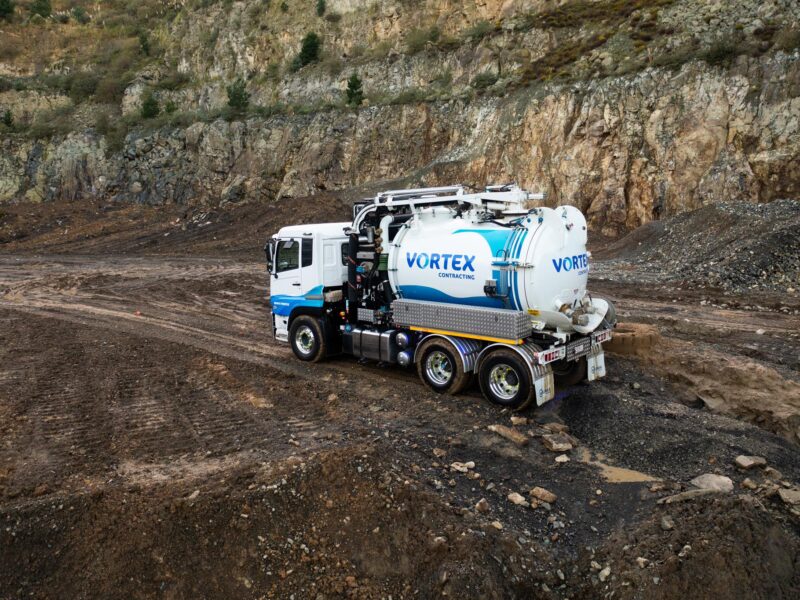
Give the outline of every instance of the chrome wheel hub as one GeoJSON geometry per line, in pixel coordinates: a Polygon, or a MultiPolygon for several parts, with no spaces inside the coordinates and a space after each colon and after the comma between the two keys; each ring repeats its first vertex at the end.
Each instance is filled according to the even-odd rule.
{"type": "Polygon", "coordinates": [[[451,379],[453,375],[453,367],[449,358],[443,351],[435,350],[427,356],[425,367],[426,374],[430,381],[440,386],[446,385],[451,379]]]}
{"type": "Polygon", "coordinates": [[[497,398],[508,401],[513,399],[518,394],[520,380],[516,370],[505,364],[498,364],[491,369],[489,377],[489,386],[492,392],[497,398]]]}
{"type": "Polygon", "coordinates": [[[313,350],[315,338],[313,330],[308,325],[301,325],[296,332],[295,337],[296,346],[301,353],[308,356],[313,350]]]}

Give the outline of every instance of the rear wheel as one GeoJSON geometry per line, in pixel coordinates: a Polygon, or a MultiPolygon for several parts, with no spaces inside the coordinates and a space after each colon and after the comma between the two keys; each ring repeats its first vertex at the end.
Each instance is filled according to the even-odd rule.
{"type": "Polygon", "coordinates": [[[457,351],[450,342],[441,338],[432,338],[424,341],[417,350],[419,358],[417,365],[418,373],[421,380],[432,390],[441,393],[458,394],[470,383],[470,374],[465,373],[463,364],[457,351]]]}
{"type": "Polygon", "coordinates": [[[301,360],[309,362],[317,362],[323,358],[326,354],[326,347],[323,329],[319,319],[308,315],[303,315],[295,318],[290,326],[289,337],[292,349],[295,355],[301,360]]]}
{"type": "Polygon", "coordinates": [[[493,351],[481,362],[478,376],[481,390],[485,398],[495,404],[505,407],[520,410],[528,406],[535,396],[529,368],[524,361],[516,352],[503,349],[498,349],[493,351]]]}
{"type": "Polygon", "coordinates": [[[554,382],[560,388],[575,386],[585,380],[587,376],[587,362],[586,357],[582,357],[577,360],[571,361],[567,361],[563,359],[551,363],[551,367],[553,372],[554,382]]]}

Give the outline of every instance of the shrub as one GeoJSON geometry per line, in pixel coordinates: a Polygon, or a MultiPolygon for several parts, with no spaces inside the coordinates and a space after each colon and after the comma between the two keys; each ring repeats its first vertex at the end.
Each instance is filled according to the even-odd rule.
{"type": "Polygon", "coordinates": [[[292,67],[295,71],[311,63],[319,60],[322,43],[318,35],[314,32],[310,32],[303,38],[300,52],[295,58],[292,63],[292,67]]]}
{"type": "Polygon", "coordinates": [[[85,101],[94,94],[97,88],[99,80],[97,76],[93,73],[81,72],[77,72],[70,76],[68,86],[68,93],[70,97],[76,104],[85,101]]]}
{"type": "Polygon", "coordinates": [[[249,104],[250,96],[246,89],[246,85],[243,79],[239,78],[226,88],[228,99],[228,106],[235,110],[240,111],[246,110],[249,104]]]}
{"type": "Polygon", "coordinates": [[[426,29],[412,29],[407,35],[405,41],[408,53],[415,54],[425,49],[428,43],[434,43],[440,38],[440,31],[438,27],[434,26],[426,29]]]}
{"type": "Polygon", "coordinates": [[[346,91],[347,104],[354,106],[359,106],[362,104],[364,96],[361,80],[356,73],[353,73],[348,80],[348,83],[346,91]]]}
{"type": "Polygon", "coordinates": [[[324,0],[317,0],[316,5],[316,11],[317,15],[321,17],[325,14],[326,8],[326,1],[324,0]]]}
{"type": "Polygon", "coordinates": [[[71,12],[72,16],[75,21],[81,24],[87,24],[90,20],[89,16],[85,9],[81,6],[75,6],[71,12]]]}
{"type": "Polygon", "coordinates": [[[148,94],[145,98],[142,104],[140,114],[143,119],[150,119],[154,118],[159,115],[160,109],[159,105],[156,99],[152,94],[148,94]]]}
{"type": "Polygon", "coordinates": [[[704,53],[703,58],[709,65],[718,66],[729,66],[733,61],[737,54],[737,48],[732,42],[725,40],[720,40],[716,42],[704,53]]]}
{"type": "Polygon", "coordinates": [[[43,18],[48,18],[52,12],[52,8],[50,0],[33,0],[29,8],[31,15],[37,15],[43,18]]]}
{"type": "Polygon", "coordinates": [[[281,2],[280,7],[281,11],[285,13],[288,12],[289,8],[289,7],[286,1],[285,0],[281,2]]]}
{"type": "Polygon", "coordinates": [[[481,40],[495,29],[492,24],[485,20],[480,20],[464,32],[464,37],[472,41],[476,42],[481,40]]]}
{"type": "Polygon", "coordinates": [[[15,7],[13,0],[0,0],[0,19],[2,19],[10,21],[13,16],[14,11],[15,7]]]}
{"type": "Polygon", "coordinates": [[[157,85],[159,89],[168,90],[177,90],[190,82],[190,75],[176,71],[172,71],[159,81],[157,85]]]}
{"type": "Polygon", "coordinates": [[[0,122],[7,127],[10,128],[13,126],[14,119],[10,109],[6,109],[1,118],[0,117],[0,122]]]}
{"type": "Polygon", "coordinates": [[[145,32],[139,32],[138,37],[140,47],[141,51],[145,56],[149,56],[151,50],[149,38],[145,32]]]}
{"type": "Polygon", "coordinates": [[[498,80],[498,76],[491,72],[485,72],[479,74],[474,77],[471,83],[472,87],[478,90],[482,90],[487,88],[495,84],[498,80]]]}
{"type": "Polygon", "coordinates": [[[325,18],[329,23],[335,24],[341,21],[342,17],[341,13],[335,12],[328,12],[330,13],[326,13],[325,18]]]}
{"type": "Polygon", "coordinates": [[[778,32],[775,37],[775,43],[777,48],[786,52],[791,52],[800,46],[800,28],[789,28],[787,27],[778,32]]]}
{"type": "Polygon", "coordinates": [[[165,113],[170,115],[176,112],[177,110],[177,106],[174,101],[170,99],[165,105],[165,113]]]}
{"type": "Polygon", "coordinates": [[[128,79],[121,76],[110,75],[100,80],[94,93],[94,99],[98,102],[111,104],[118,103],[122,100],[126,88],[128,84],[128,79]]]}

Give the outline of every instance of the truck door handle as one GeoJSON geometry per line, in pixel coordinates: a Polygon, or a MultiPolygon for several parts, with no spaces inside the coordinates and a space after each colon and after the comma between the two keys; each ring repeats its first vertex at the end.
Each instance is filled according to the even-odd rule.
{"type": "Polygon", "coordinates": [[[299,286],[297,287],[301,286],[301,283],[294,283],[291,285],[295,286],[299,286]]]}

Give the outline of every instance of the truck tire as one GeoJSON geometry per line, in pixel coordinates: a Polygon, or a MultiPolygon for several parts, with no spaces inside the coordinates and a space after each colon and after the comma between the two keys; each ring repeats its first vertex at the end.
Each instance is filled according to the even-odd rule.
{"type": "Polygon", "coordinates": [[[464,366],[457,351],[449,341],[436,337],[423,341],[416,352],[419,357],[417,365],[418,374],[423,383],[432,390],[439,393],[449,393],[455,395],[462,391],[471,382],[471,375],[464,371],[464,366]]]}
{"type": "Polygon", "coordinates": [[[582,357],[574,361],[559,360],[551,363],[555,385],[560,388],[565,388],[574,386],[584,381],[587,377],[587,362],[586,357],[582,357]]]}
{"type": "Polygon", "coordinates": [[[326,356],[326,345],[323,328],[318,318],[307,315],[302,315],[297,317],[293,320],[289,330],[289,339],[293,352],[300,360],[310,362],[317,362],[326,356]]]}
{"type": "Polygon", "coordinates": [[[481,361],[478,377],[481,391],[486,399],[497,405],[516,410],[521,410],[527,407],[535,397],[535,392],[529,368],[522,358],[515,351],[498,348],[481,361]]]}

